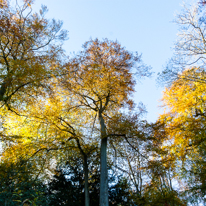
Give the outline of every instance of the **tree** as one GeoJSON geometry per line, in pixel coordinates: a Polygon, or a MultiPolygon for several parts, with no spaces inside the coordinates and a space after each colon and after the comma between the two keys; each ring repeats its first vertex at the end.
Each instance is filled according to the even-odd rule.
{"type": "Polygon", "coordinates": [[[181,75],[184,70],[189,69],[193,67],[198,68],[205,72],[206,58],[206,29],[205,31],[206,25],[206,19],[205,17],[206,9],[205,5],[197,1],[197,3],[191,6],[184,5],[184,7],[180,14],[178,14],[174,22],[179,26],[179,30],[176,42],[174,46],[174,53],[172,58],[170,59],[162,73],[159,74],[159,81],[162,82],[171,83],[179,78],[189,79],[192,81],[206,81],[200,77],[194,76],[190,72],[190,76],[181,75]]]}
{"type": "Polygon", "coordinates": [[[44,82],[60,71],[55,68],[63,66],[59,56],[62,55],[61,42],[65,40],[67,35],[66,31],[61,30],[62,22],[54,20],[50,21],[45,18],[45,14],[47,10],[46,6],[42,6],[41,10],[37,13],[33,13],[31,5],[33,4],[34,0],[24,0],[21,7],[17,2],[15,8],[9,5],[9,1],[3,0],[0,9],[0,78],[0,100],[2,105],[6,105],[8,109],[13,110],[23,109],[25,105],[30,103],[41,94],[44,94],[47,87],[44,82]]]}
{"type": "Polygon", "coordinates": [[[19,159],[14,163],[9,162],[2,158],[0,166],[0,201],[1,205],[19,206],[23,206],[23,202],[29,201],[27,202],[36,205],[46,205],[47,201],[46,200],[46,187],[42,181],[35,174],[34,170],[35,166],[32,164],[35,162],[27,162],[23,164],[22,165],[23,160],[19,159]]]}
{"type": "Polygon", "coordinates": [[[111,139],[110,144],[114,147],[116,160],[119,163],[112,166],[128,177],[135,191],[135,195],[132,193],[132,199],[135,204],[140,206],[143,205],[184,205],[177,191],[174,190],[172,186],[172,181],[176,178],[175,173],[174,163],[173,159],[167,150],[163,148],[164,134],[161,123],[150,124],[140,118],[140,114],[133,114],[130,113],[126,114],[119,114],[114,118],[109,121],[108,131],[117,134],[126,134],[115,139],[111,139]]]}
{"type": "MultiPolygon", "coordinates": [[[[27,114],[28,117],[17,116],[16,114],[11,113],[7,114],[4,126],[7,132],[6,137],[14,135],[19,138],[19,142],[12,142],[15,146],[14,156],[13,159],[23,158],[25,161],[36,156],[42,156],[46,151],[48,160],[49,162],[49,157],[57,161],[59,157],[66,156],[62,153],[67,153],[68,150],[71,151],[69,156],[65,157],[68,161],[74,154],[72,153],[78,154],[82,160],[84,175],[85,204],[85,205],[89,206],[89,192],[88,179],[89,173],[88,166],[89,168],[88,158],[90,158],[97,149],[96,141],[89,141],[89,144],[85,143],[84,139],[89,138],[89,134],[85,137],[82,131],[90,128],[85,118],[83,121],[80,110],[77,114],[76,108],[71,108],[70,102],[64,100],[64,96],[56,96],[52,95],[52,98],[44,98],[40,104],[29,106],[30,110],[27,114]]],[[[5,146],[5,151],[12,151],[13,147],[9,148],[5,146]]],[[[3,142],[9,143],[9,138],[3,142]]]]}
{"type": "Polygon", "coordinates": [[[75,101],[80,108],[90,111],[90,115],[94,116],[98,115],[101,140],[101,165],[100,188],[100,206],[108,206],[107,157],[106,151],[107,149],[107,141],[109,134],[107,132],[106,117],[111,115],[111,113],[116,111],[126,105],[133,106],[133,102],[129,98],[130,94],[134,91],[134,86],[135,82],[132,73],[136,72],[141,76],[149,76],[149,68],[142,64],[140,56],[134,55],[123,48],[117,42],[113,42],[106,39],[102,42],[97,39],[95,40],[90,40],[83,45],[84,51],[80,52],[78,56],[71,60],[68,64],[68,70],[74,70],[74,72],[68,76],[64,76],[64,78],[60,80],[63,87],[75,96],[75,101]]]}
{"type": "Polygon", "coordinates": [[[169,109],[170,111],[160,117],[161,122],[165,122],[165,131],[166,136],[171,143],[170,150],[175,159],[183,162],[181,174],[180,176],[185,178],[186,186],[189,188],[184,192],[191,193],[190,200],[194,202],[198,199],[202,199],[204,202],[205,186],[205,182],[203,181],[205,172],[205,140],[204,136],[205,132],[205,85],[206,81],[205,68],[206,49],[205,45],[206,35],[205,31],[206,25],[205,13],[206,9],[205,4],[203,1],[194,5],[189,8],[185,6],[181,14],[177,16],[177,20],[176,21],[180,28],[180,30],[178,38],[174,48],[174,55],[163,72],[159,76],[159,80],[169,83],[163,98],[165,104],[169,109]]]}
{"type": "Polygon", "coordinates": [[[5,125],[7,137],[15,134],[27,143],[32,140],[38,139],[34,148],[33,155],[43,151],[46,152],[56,150],[62,150],[70,148],[75,146],[69,144],[70,140],[75,141],[77,146],[85,159],[84,163],[86,164],[88,152],[85,146],[96,142],[95,138],[101,135],[102,141],[102,152],[103,156],[100,160],[104,160],[101,174],[104,174],[101,185],[103,188],[102,193],[106,194],[106,198],[100,198],[104,201],[108,202],[107,187],[107,169],[106,152],[107,138],[110,136],[115,136],[115,134],[107,134],[106,127],[105,117],[110,116],[125,105],[132,107],[133,102],[129,99],[129,95],[133,92],[134,80],[131,73],[136,72],[141,76],[145,76],[149,75],[149,68],[143,65],[140,60],[140,56],[129,53],[117,43],[106,40],[102,42],[97,40],[93,41],[91,41],[85,44],[85,51],[81,52],[80,55],[70,61],[67,65],[67,70],[63,71],[65,75],[61,76],[50,82],[50,86],[56,91],[51,98],[44,98],[39,99],[38,104],[30,104],[23,107],[28,110],[27,117],[22,117],[10,116],[7,120],[5,125]],[[99,124],[96,124],[96,118],[97,114],[99,119],[99,124]]]}
{"type": "MultiPolygon", "coordinates": [[[[151,149],[153,152],[152,158],[147,162],[147,172],[149,181],[146,184],[144,188],[144,193],[145,205],[160,205],[164,206],[167,205],[186,206],[188,202],[184,200],[184,194],[181,189],[177,189],[177,182],[176,185],[176,189],[174,186],[174,181],[179,179],[177,173],[177,169],[175,163],[174,155],[171,154],[169,148],[165,147],[164,144],[165,137],[163,137],[161,144],[151,147],[151,149]]],[[[153,125],[153,129],[155,129],[154,134],[154,139],[160,135],[156,133],[161,133],[162,128],[159,124],[153,125]]],[[[170,145],[167,146],[170,147],[170,145]]]]}
{"type": "MultiPolygon", "coordinates": [[[[85,199],[83,198],[85,193],[83,185],[84,180],[83,173],[84,175],[82,164],[82,160],[77,157],[73,157],[75,158],[71,161],[66,163],[66,165],[62,162],[59,164],[61,165],[48,185],[48,192],[47,196],[49,201],[49,205],[53,206],[60,205],[68,205],[66,206],[72,205],[81,206],[85,205],[84,203],[85,199]]],[[[114,206],[123,205],[127,206],[128,205],[134,205],[133,202],[131,192],[131,186],[126,178],[122,178],[121,176],[116,176],[110,175],[108,181],[109,181],[110,185],[108,189],[109,199],[109,205],[114,206]]],[[[96,162],[91,162],[91,166],[93,167],[93,171],[90,174],[89,182],[90,192],[90,205],[99,205],[99,198],[98,200],[99,194],[100,174],[98,161],[96,162]]],[[[113,172],[110,170],[110,174],[113,172]]]]}
{"type": "Polygon", "coordinates": [[[141,168],[145,168],[148,161],[149,155],[151,155],[148,149],[148,145],[150,145],[150,139],[148,135],[147,128],[148,123],[140,118],[142,113],[140,109],[140,113],[135,113],[129,112],[128,114],[120,113],[120,112],[111,118],[108,122],[108,134],[115,134],[115,136],[109,139],[110,146],[110,150],[114,149],[115,153],[115,160],[119,163],[112,165],[115,169],[129,177],[130,182],[133,186],[137,195],[137,200],[139,198],[138,205],[141,205],[141,199],[143,195],[144,180],[146,176],[146,172],[141,168]]]}
{"type": "MultiPolygon", "coordinates": [[[[159,121],[165,124],[164,129],[168,147],[170,153],[175,159],[177,165],[181,160],[182,164],[182,169],[180,174],[184,179],[187,184],[185,192],[192,193],[192,202],[195,198],[205,201],[205,170],[206,166],[205,157],[205,147],[206,117],[205,113],[206,109],[205,105],[206,99],[205,100],[206,83],[199,81],[194,81],[183,79],[178,79],[168,88],[164,91],[163,101],[165,105],[169,110],[164,114],[160,116],[159,121]]],[[[199,79],[205,80],[205,75],[199,72],[199,68],[184,71],[181,75],[186,76],[190,75],[190,72],[199,79]]]]}
{"type": "Polygon", "coordinates": [[[83,191],[84,187],[83,185],[84,179],[83,175],[82,160],[74,157],[75,164],[70,162],[70,164],[68,161],[66,165],[63,165],[63,162],[60,163],[61,167],[56,169],[56,171],[53,177],[49,183],[48,186],[48,194],[47,194],[50,206],[64,205],[69,206],[83,206],[84,204],[84,195],[83,191]]]}

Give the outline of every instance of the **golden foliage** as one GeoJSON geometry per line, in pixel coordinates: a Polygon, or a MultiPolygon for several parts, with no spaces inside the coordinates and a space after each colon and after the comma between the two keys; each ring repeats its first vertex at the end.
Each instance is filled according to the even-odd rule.
{"type": "Polygon", "coordinates": [[[61,27],[62,23],[54,21],[51,22],[44,17],[47,8],[43,6],[39,13],[33,13],[30,8],[33,1],[31,0],[24,0],[24,6],[13,8],[9,5],[0,8],[0,40],[0,66],[1,64],[0,73],[0,99],[1,103],[7,105],[8,108],[16,110],[23,109],[26,103],[31,103],[33,97],[37,96],[37,90],[39,95],[44,94],[47,88],[45,81],[52,77],[58,73],[57,68],[61,63],[59,56],[60,52],[62,54],[61,46],[53,42],[58,39],[60,42],[66,38],[66,33],[61,31],[61,27]]]}
{"type": "Polygon", "coordinates": [[[191,68],[193,69],[186,70],[181,74],[181,78],[174,82],[170,87],[165,89],[163,97],[163,102],[165,107],[167,108],[165,114],[160,116],[159,120],[165,123],[165,128],[166,136],[172,140],[173,144],[171,147],[172,151],[176,153],[179,157],[184,158],[186,154],[190,153],[190,157],[192,158],[192,155],[195,159],[198,154],[199,147],[205,140],[206,113],[206,94],[205,96],[206,88],[206,75],[203,69],[197,68],[191,68]],[[193,80],[188,77],[193,74],[193,80]],[[196,76],[197,81],[194,80],[196,76]]]}
{"type": "Polygon", "coordinates": [[[84,44],[84,50],[78,56],[71,60],[67,68],[74,71],[71,75],[61,81],[63,87],[68,90],[75,94],[80,104],[81,104],[94,110],[106,109],[108,106],[110,111],[113,109],[119,108],[127,104],[131,106],[133,105],[129,97],[134,91],[134,87],[135,81],[133,77],[133,69],[137,68],[137,64],[138,64],[140,60],[140,56],[135,56],[127,51],[116,42],[113,42],[106,39],[102,42],[97,39],[89,41],[84,44]]]}

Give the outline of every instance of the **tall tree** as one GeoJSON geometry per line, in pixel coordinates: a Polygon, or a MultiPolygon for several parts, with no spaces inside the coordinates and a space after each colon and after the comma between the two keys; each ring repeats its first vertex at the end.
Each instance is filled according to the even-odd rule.
{"type": "Polygon", "coordinates": [[[32,12],[32,8],[33,0],[25,0],[21,3],[16,2],[16,6],[13,8],[9,3],[9,1],[3,0],[0,9],[0,75],[0,97],[1,105],[5,105],[10,109],[16,110],[20,108],[20,105],[29,103],[36,94],[37,89],[39,91],[39,95],[44,93],[46,86],[42,83],[47,79],[58,73],[57,72],[56,68],[62,66],[60,55],[62,51],[61,46],[61,42],[65,40],[68,32],[61,30],[62,22],[53,20],[51,21],[45,18],[45,14],[47,10],[46,6],[42,6],[41,10],[37,13],[32,12]],[[41,93],[40,92],[39,88],[41,88],[41,93]]]}
{"type": "MultiPolygon", "coordinates": [[[[170,151],[171,156],[176,157],[176,163],[182,161],[182,175],[187,183],[187,188],[186,192],[192,193],[193,201],[195,198],[205,200],[205,175],[206,164],[205,159],[205,145],[206,141],[205,137],[206,127],[206,108],[205,104],[206,100],[205,98],[206,84],[200,81],[194,81],[183,79],[177,79],[170,87],[166,89],[164,93],[163,100],[165,105],[169,110],[165,114],[161,115],[159,120],[165,124],[164,128],[168,143],[167,146],[170,151]]],[[[199,78],[206,79],[204,73],[200,73],[198,67],[195,72],[194,67],[193,69],[184,71],[181,75],[190,75],[190,72],[194,74],[199,78]]]]}
{"type": "Polygon", "coordinates": [[[169,61],[165,68],[159,77],[160,82],[164,81],[167,83],[171,83],[179,78],[186,78],[192,81],[206,81],[200,77],[194,76],[190,72],[190,76],[181,76],[182,72],[187,69],[194,67],[200,67],[205,72],[206,58],[206,29],[205,31],[206,25],[206,17],[205,19],[206,6],[199,1],[195,1],[195,3],[191,5],[185,5],[181,11],[176,17],[175,22],[179,28],[179,31],[177,35],[177,39],[173,49],[174,51],[173,57],[169,61]]]}
{"type": "Polygon", "coordinates": [[[98,115],[100,136],[101,136],[101,155],[100,159],[101,163],[100,190],[100,206],[108,206],[108,185],[107,162],[107,142],[108,136],[106,123],[107,117],[111,115],[112,112],[116,111],[126,105],[133,106],[133,102],[129,98],[132,92],[134,92],[134,86],[135,82],[133,74],[137,73],[141,76],[148,76],[150,73],[148,67],[142,64],[140,56],[134,55],[126,50],[117,43],[106,39],[104,41],[94,40],[90,40],[83,45],[84,50],[77,55],[74,59],[72,59],[68,65],[68,69],[74,68],[74,72],[69,76],[65,76],[61,81],[63,87],[70,92],[75,95],[75,100],[80,107],[89,111],[92,116],[98,115]]]}
{"type": "MultiPolygon", "coordinates": [[[[82,119],[83,114],[74,107],[72,109],[72,102],[66,101],[62,93],[62,96],[56,96],[52,95],[52,98],[45,98],[41,100],[41,103],[34,105],[29,105],[30,110],[27,117],[18,116],[11,112],[6,115],[6,119],[4,123],[7,133],[4,131],[5,137],[14,136],[19,137],[19,141],[14,142],[15,148],[20,148],[13,153],[17,156],[14,159],[22,157],[26,160],[34,156],[40,156],[47,152],[47,158],[53,158],[57,160],[60,157],[65,156],[61,153],[69,150],[78,153],[79,151],[82,161],[84,174],[85,198],[85,206],[89,206],[89,193],[88,178],[89,174],[88,167],[88,160],[97,148],[97,141],[90,141],[86,144],[84,140],[89,138],[90,134],[88,131],[91,126],[87,122],[86,118],[82,119]],[[88,134],[88,136],[84,135],[82,131],[86,129],[88,134]]],[[[5,150],[10,151],[12,148],[5,146],[5,150]]],[[[9,143],[9,138],[5,139],[4,143],[9,143]]],[[[67,157],[69,161],[73,154],[67,157]]]]}

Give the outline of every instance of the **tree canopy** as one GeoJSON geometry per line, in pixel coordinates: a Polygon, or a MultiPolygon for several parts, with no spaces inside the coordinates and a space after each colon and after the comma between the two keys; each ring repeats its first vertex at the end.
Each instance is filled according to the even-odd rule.
{"type": "Polygon", "coordinates": [[[83,45],[83,50],[67,58],[62,48],[63,43],[67,38],[67,31],[62,30],[62,22],[46,18],[47,7],[42,5],[40,12],[33,12],[32,8],[34,1],[30,0],[17,1],[15,7],[11,6],[9,1],[0,0],[0,109],[1,126],[0,133],[1,143],[0,180],[0,205],[67,205],[86,206],[93,205],[108,206],[112,205],[139,206],[182,206],[205,203],[206,185],[206,149],[205,145],[206,105],[205,93],[206,89],[205,60],[205,31],[204,4],[184,10],[176,19],[181,26],[180,37],[177,41],[171,69],[166,68],[162,73],[162,77],[171,79],[164,91],[162,100],[165,112],[161,114],[156,122],[150,123],[143,119],[145,110],[144,105],[136,106],[133,99],[138,78],[151,76],[151,68],[143,63],[141,55],[129,51],[116,41],[108,40],[91,39],[83,45]]]}
{"type": "Polygon", "coordinates": [[[61,60],[63,55],[61,47],[61,43],[67,38],[67,32],[61,29],[62,25],[62,21],[49,20],[44,17],[47,10],[46,6],[42,6],[41,10],[37,13],[33,13],[31,6],[34,2],[30,0],[25,0],[22,5],[16,4],[15,9],[10,5],[9,1],[2,1],[3,5],[0,9],[0,59],[1,69],[0,84],[1,82],[0,91],[0,101],[9,108],[14,110],[19,108],[23,104],[33,101],[31,97],[34,97],[38,90],[38,95],[43,94],[47,88],[45,81],[53,76],[58,74],[59,70],[62,66],[61,60]]]}

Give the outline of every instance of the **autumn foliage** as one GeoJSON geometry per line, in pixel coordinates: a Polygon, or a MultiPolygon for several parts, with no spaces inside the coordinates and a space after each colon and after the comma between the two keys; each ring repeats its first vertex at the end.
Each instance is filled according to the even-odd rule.
{"type": "Polygon", "coordinates": [[[141,55],[128,51],[116,41],[92,39],[83,44],[83,50],[68,58],[62,48],[62,44],[67,38],[67,31],[62,30],[62,21],[49,20],[45,17],[47,9],[44,5],[39,12],[33,12],[32,7],[34,0],[24,0],[13,9],[9,1],[1,0],[0,6],[0,113],[1,123],[0,204],[12,206],[29,204],[34,205],[60,205],[87,206],[95,204],[102,206],[118,205],[159,206],[183,206],[204,201],[206,189],[205,137],[206,113],[206,76],[204,68],[198,67],[185,68],[178,73],[170,84],[164,91],[162,101],[165,111],[155,123],[149,123],[142,118],[146,111],[143,104],[136,106],[132,97],[135,91],[137,79],[151,76],[151,68],[142,62],[141,55]]]}

